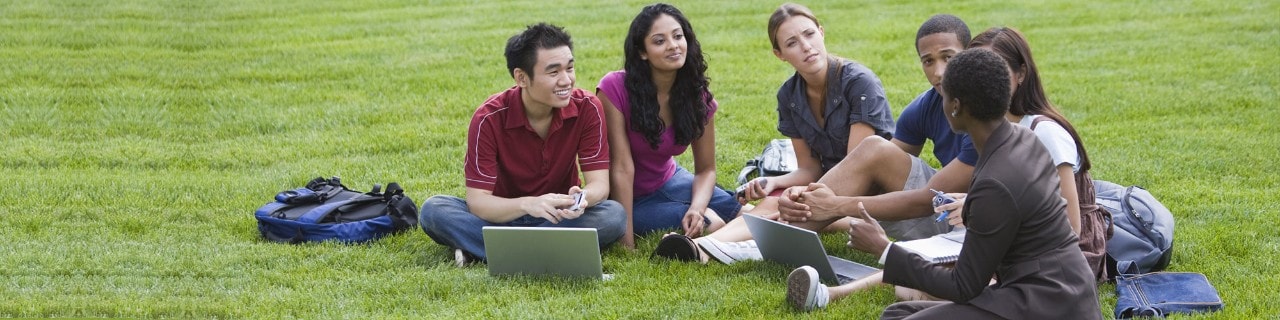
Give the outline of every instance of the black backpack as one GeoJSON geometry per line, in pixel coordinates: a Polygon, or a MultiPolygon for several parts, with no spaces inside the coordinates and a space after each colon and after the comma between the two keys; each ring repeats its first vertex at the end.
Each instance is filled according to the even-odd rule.
{"type": "Polygon", "coordinates": [[[399,185],[393,182],[388,184],[385,193],[375,184],[371,192],[363,193],[351,190],[342,185],[338,177],[327,179],[318,176],[303,188],[283,191],[277,194],[274,201],[259,208],[255,213],[259,231],[265,239],[278,242],[293,243],[334,240],[346,243],[358,243],[377,239],[418,225],[418,210],[416,205],[403,191],[399,185]]]}

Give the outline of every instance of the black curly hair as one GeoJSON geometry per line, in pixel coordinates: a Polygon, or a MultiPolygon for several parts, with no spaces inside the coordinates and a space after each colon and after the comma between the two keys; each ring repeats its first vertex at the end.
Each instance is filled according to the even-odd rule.
{"type": "Polygon", "coordinates": [[[669,96],[668,105],[673,116],[675,139],[676,144],[685,145],[702,136],[708,119],[707,110],[712,98],[708,88],[710,79],[705,76],[707,65],[695,33],[687,18],[674,6],[662,2],[644,7],[632,22],[624,43],[625,62],[623,67],[626,72],[625,83],[631,108],[630,128],[643,135],[652,148],[657,148],[662,132],[666,129],[659,116],[659,103],[657,99],[657,89],[652,78],[652,70],[649,61],[640,58],[645,49],[645,41],[654,21],[663,15],[671,16],[680,24],[687,44],[686,60],[684,66],[678,70],[669,96]]]}
{"type": "Polygon", "coordinates": [[[965,108],[966,112],[976,119],[983,121],[1002,119],[1008,108],[1010,99],[1010,72],[1005,62],[997,53],[985,48],[977,48],[963,51],[950,59],[943,76],[942,87],[948,99],[957,99],[965,108]]]}

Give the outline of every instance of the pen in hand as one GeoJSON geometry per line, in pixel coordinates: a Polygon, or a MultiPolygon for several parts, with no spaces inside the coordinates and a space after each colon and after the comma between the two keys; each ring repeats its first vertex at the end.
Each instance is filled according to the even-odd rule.
{"type": "MultiPolygon", "coordinates": [[[[951,197],[940,191],[933,189],[929,189],[934,193],[933,206],[936,207],[946,204],[955,202],[955,199],[951,197]]],[[[941,222],[945,220],[951,211],[952,210],[945,210],[937,217],[936,222],[941,222]]]]}

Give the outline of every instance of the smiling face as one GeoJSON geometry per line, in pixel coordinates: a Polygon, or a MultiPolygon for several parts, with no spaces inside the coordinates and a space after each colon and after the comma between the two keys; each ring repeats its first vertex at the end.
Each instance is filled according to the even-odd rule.
{"type": "Polygon", "coordinates": [[[812,74],[825,71],[827,67],[826,51],[824,41],[824,30],[814,21],[804,16],[792,15],[780,24],[774,37],[778,44],[779,48],[774,50],[775,56],[791,64],[800,74],[812,74]]]}
{"type": "Polygon", "coordinates": [[[941,85],[943,78],[943,74],[950,58],[964,50],[964,46],[954,33],[935,33],[920,38],[917,44],[920,61],[925,75],[931,85],[937,92],[941,92],[941,85]]]}
{"type": "Polygon", "coordinates": [[[576,80],[572,50],[567,46],[557,47],[557,48],[537,50],[537,60],[531,73],[517,69],[517,83],[523,90],[523,98],[526,107],[539,108],[545,107],[552,108],[562,108],[569,104],[571,92],[576,80]]]}
{"type": "Polygon", "coordinates": [[[662,14],[654,21],[645,38],[645,49],[640,58],[649,62],[654,71],[673,72],[683,67],[686,61],[687,43],[683,29],[678,21],[670,15],[662,14]]]}

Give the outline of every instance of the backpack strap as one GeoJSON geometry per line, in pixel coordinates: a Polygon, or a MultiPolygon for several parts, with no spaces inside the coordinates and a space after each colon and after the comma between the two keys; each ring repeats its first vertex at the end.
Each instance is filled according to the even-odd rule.
{"type": "Polygon", "coordinates": [[[395,196],[403,194],[403,190],[396,182],[392,182],[387,185],[386,191],[382,194],[384,200],[390,202],[395,196]]]}
{"type": "Polygon", "coordinates": [[[756,172],[758,177],[760,175],[759,173],[760,169],[760,157],[759,157],[749,160],[748,160],[746,164],[737,177],[737,184],[741,186],[746,184],[751,173],[756,172]]]}
{"type": "Polygon", "coordinates": [[[358,196],[358,197],[342,201],[337,201],[325,204],[312,209],[298,218],[296,222],[311,224],[317,224],[319,223],[334,212],[339,211],[339,208],[345,206],[353,204],[353,202],[364,196],[358,196]]]}
{"type": "Polygon", "coordinates": [[[1149,207],[1142,199],[1137,199],[1132,196],[1135,189],[1136,188],[1145,190],[1146,189],[1136,185],[1134,186],[1130,186],[1123,192],[1123,201],[1120,203],[1123,209],[1136,220],[1140,222],[1140,229],[1148,237],[1156,241],[1153,243],[1159,244],[1164,243],[1164,235],[1154,230],[1153,230],[1155,222],[1147,220],[1137,213],[1132,204],[1138,202],[1149,207]]]}
{"type": "MultiPolygon", "coordinates": [[[[1039,123],[1047,121],[1051,122],[1055,122],[1054,120],[1048,117],[1042,115],[1038,115],[1032,118],[1034,119],[1029,127],[1029,129],[1034,131],[1036,127],[1039,123]]],[[[1032,115],[1027,115],[1030,116],[1032,115]]]]}

